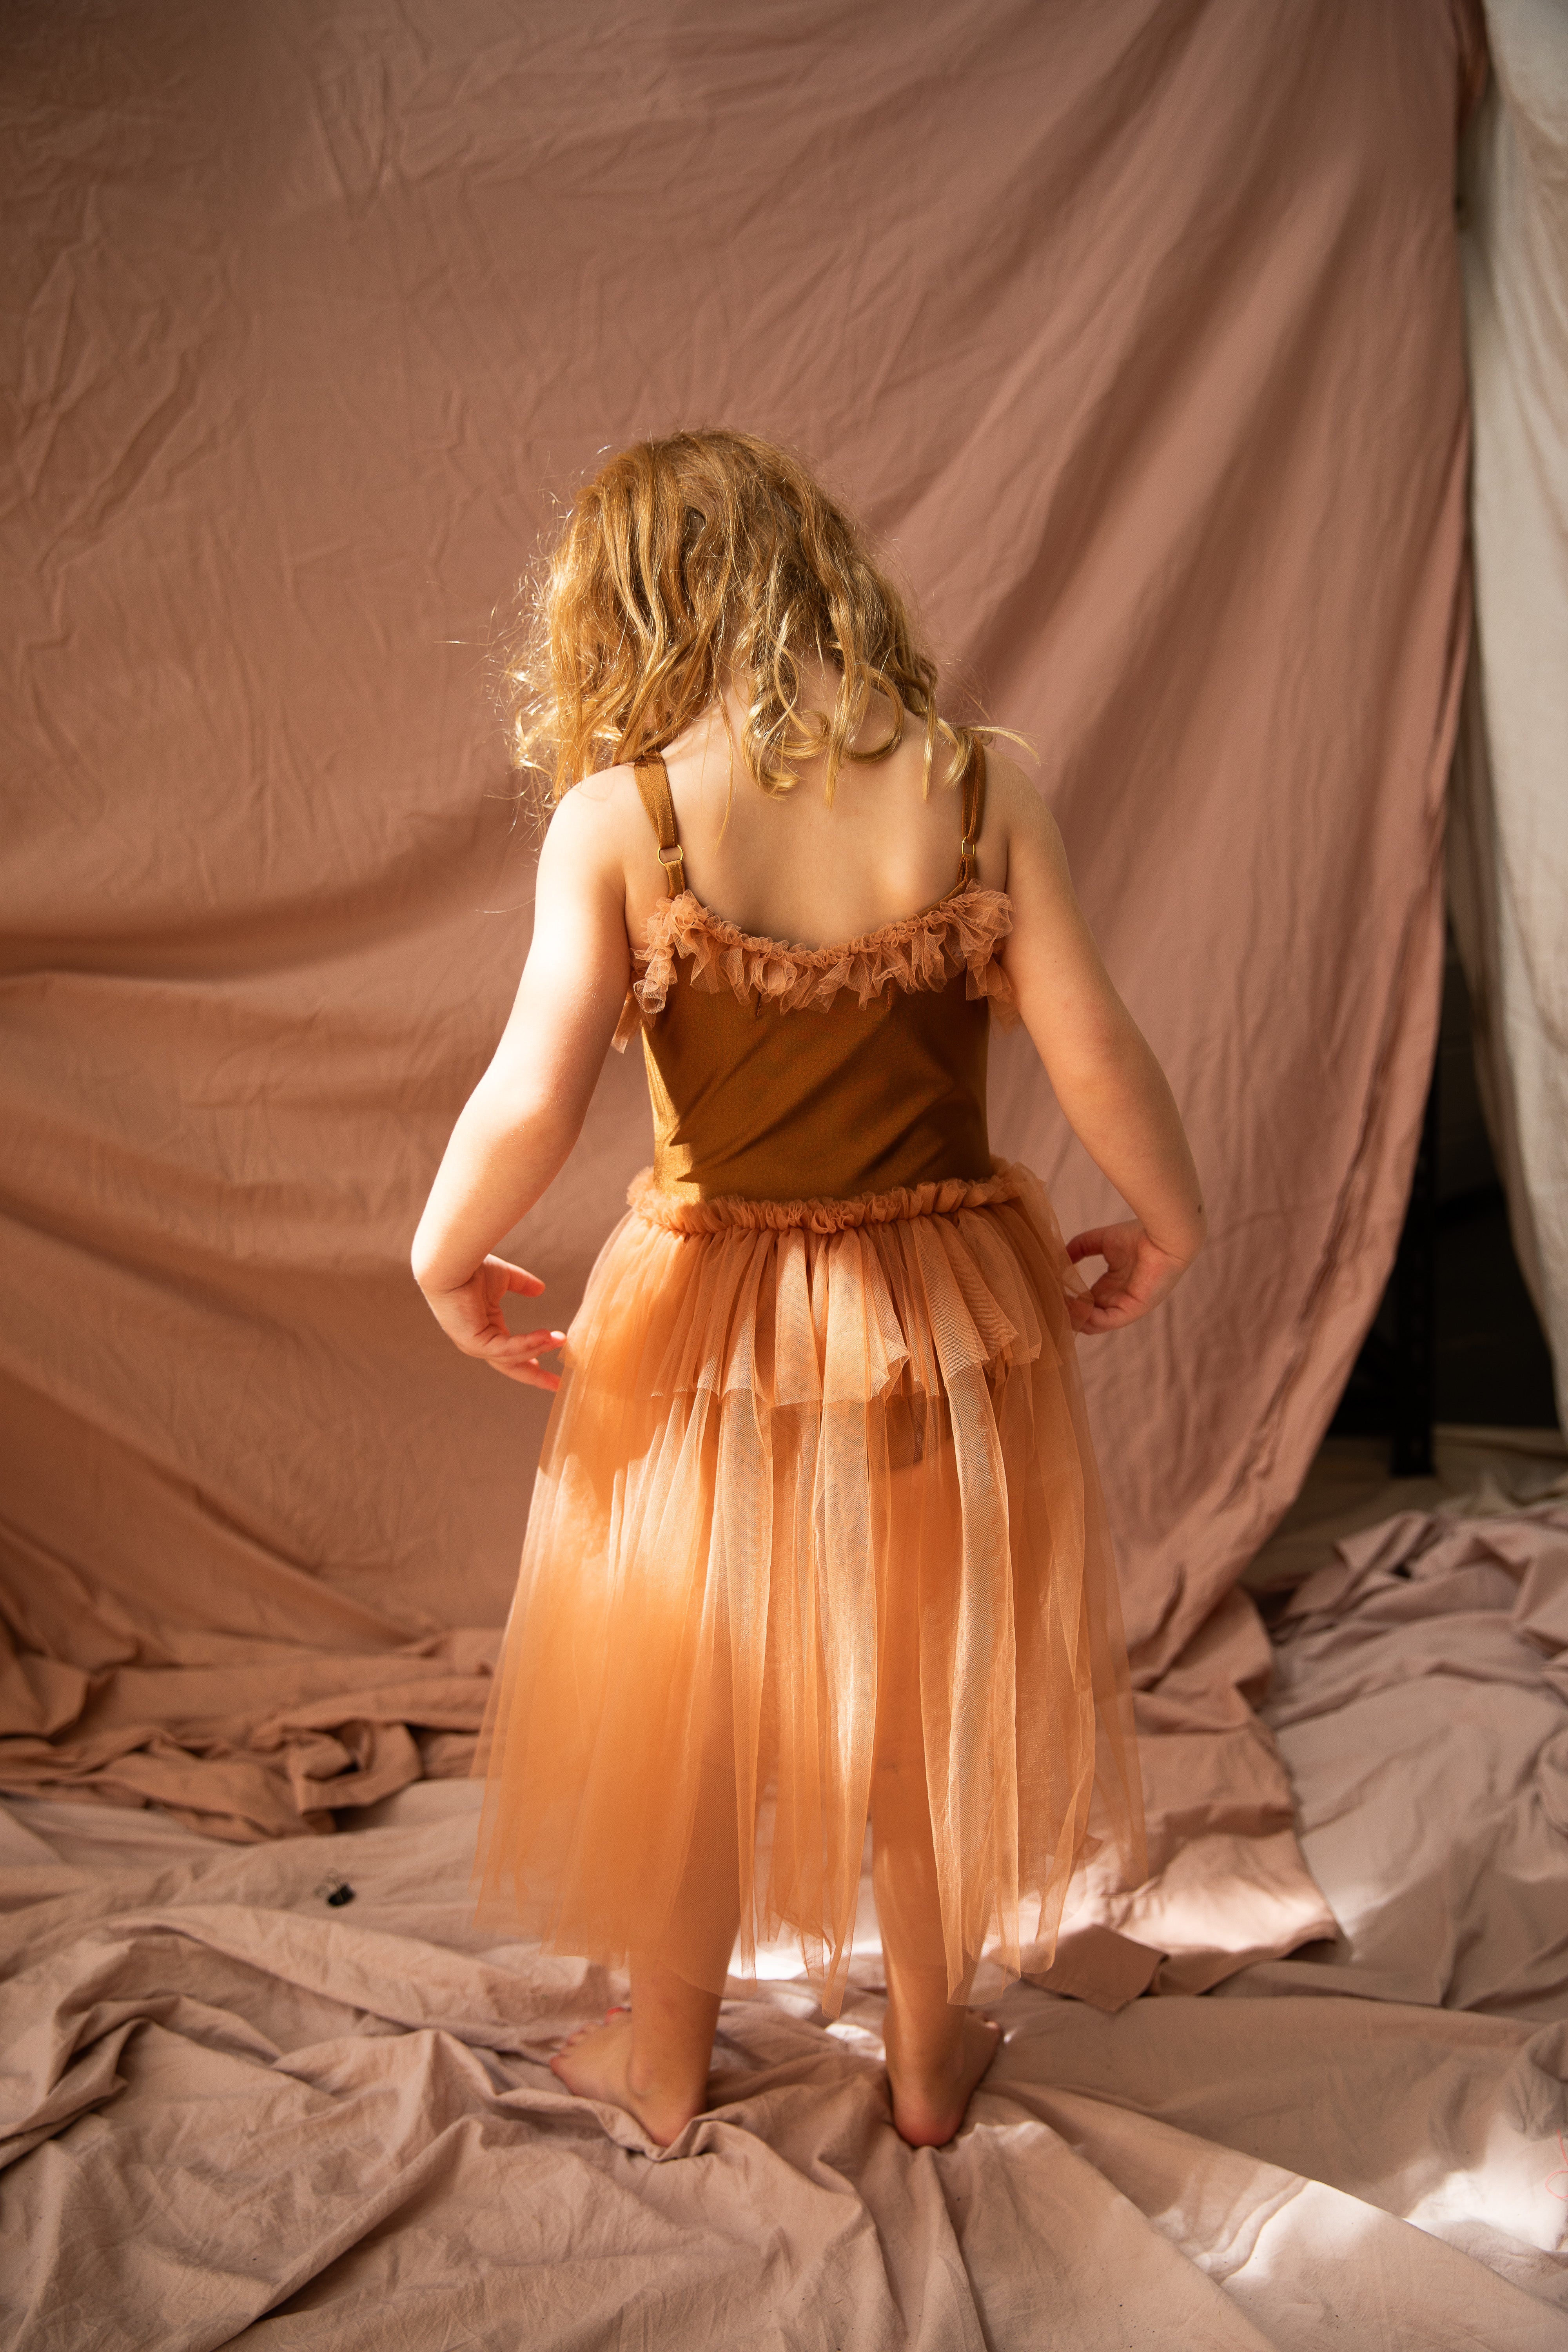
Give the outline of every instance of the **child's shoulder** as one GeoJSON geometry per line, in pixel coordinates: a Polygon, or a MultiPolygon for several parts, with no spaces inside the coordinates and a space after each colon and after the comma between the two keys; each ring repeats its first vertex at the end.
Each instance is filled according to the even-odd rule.
{"type": "Polygon", "coordinates": [[[566,788],[548,814],[547,839],[563,848],[623,847],[636,828],[647,832],[648,821],[631,763],[624,763],[590,773],[566,788]]]}
{"type": "Polygon", "coordinates": [[[647,845],[648,823],[631,765],[626,764],[598,771],[566,789],[550,811],[540,855],[540,877],[552,886],[595,888],[616,884],[647,845]]]}
{"type": "Polygon", "coordinates": [[[985,808],[982,834],[982,851],[989,839],[994,855],[999,852],[1005,860],[1009,887],[1014,887],[1022,873],[1041,866],[1053,870],[1066,866],[1061,836],[1038,781],[1012,758],[988,746],[985,808]]]}
{"type": "Polygon", "coordinates": [[[1040,783],[1015,760],[994,747],[986,745],[986,823],[996,822],[1009,828],[1016,824],[1026,829],[1037,826],[1043,818],[1050,822],[1040,783]]]}
{"type": "Polygon", "coordinates": [[[551,814],[551,824],[564,820],[568,826],[578,827],[610,821],[642,806],[634,766],[626,761],[585,775],[563,790],[551,814]]]}

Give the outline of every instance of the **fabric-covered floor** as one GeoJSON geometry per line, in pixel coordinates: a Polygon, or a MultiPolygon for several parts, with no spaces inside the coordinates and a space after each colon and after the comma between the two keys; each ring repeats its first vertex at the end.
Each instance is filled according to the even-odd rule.
{"type": "Polygon", "coordinates": [[[1568,1486],[1478,1489],[1464,1518],[1418,1507],[1348,1532],[1386,1496],[1333,1489],[1331,1475],[1258,1565],[1276,1644],[1268,1716],[1292,1775],[1306,1857],[1340,1925],[1339,1937],[1237,1970],[1201,1998],[1165,1988],[1112,2011],[1025,1984],[1000,2001],[1006,2042],[957,2143],[916,2155],[891,2132],[879,2068],[880,1975],[869,1918],[843,2020],[826,2028],[806,1992],[783,1977],[723,2009],[711,2112],[657,2159],[626,2117],[564,2095],[543,2063],[551,2044],[618,1990],[602,1974],[469,1928],[472,1786],[426,1780],[387,1800],[348,1835],[234,1847],[148,1811],[13,1799],[0,1822],[6,1960],[1,2210],[5,2341],[31,2352],[213,2347],[1568,2347],[1568,1914],[1561,1895],[1568,1815],[1568,1486]]]}

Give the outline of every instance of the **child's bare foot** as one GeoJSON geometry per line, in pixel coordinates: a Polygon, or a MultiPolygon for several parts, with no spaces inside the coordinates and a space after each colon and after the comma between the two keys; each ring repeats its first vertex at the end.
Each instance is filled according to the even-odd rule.
{"type": "Polygon", "coordinates": [[[959,2039],[950,2057],[936,2068],[918,2069],[888,2058],[894,2126],[903,2139],[913,2147],[942,2147],[952,2138],[963,2125],[971,2096],[991,2063],[1001,2041],[1001,2027],[992,2021],[966,2015],[959,2039]]]}
{"type": "Polygon", "coordinates": [[[668,2147],[705,2105],[706,2078],[697,2083],[661,2076],[634,2058],[631,2011],[622,2007],[607,2011],[603,2024],[577,2030],[550,2060],[551,2069],[574,2095],[617,2105],[630,2113],[659,2147],[668,2147]]]}
{"type": "MultiPolygon", "coordinates": [[[[588,2036],[600,2032],[600,2026],[595,2024],[578,2027],[565,2038],[556,2056],[574,2049],[588,2036]]],[[[628,2017],[630,2013],[629,2004],[620,2004],[607,2009],[603,2014],[602,2023],[607,2023],[617,2018],[628,2017]]],[[[554,2062],[553,2057],[550,2062],[553,2070],[554,2062]]]]}

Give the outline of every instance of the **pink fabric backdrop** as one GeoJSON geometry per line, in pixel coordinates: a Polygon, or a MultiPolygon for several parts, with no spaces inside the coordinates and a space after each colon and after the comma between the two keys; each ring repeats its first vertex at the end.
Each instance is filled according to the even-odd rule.
{"type": "MultiPolygon", "coordinates": [[[[7,380],[20,388],[5,467],[6,853],[3,1612],[14,1642],[0,1782],[94,1786],[262,1836],[463,1758],[483,1687],[477,1659],[508,1603],[542,1419],[530,1397],[451,1353],[412,1290],[404,1254],[445,1132],[495,1036],[527,942],[530,866],[479,679],[489,613],[601,447],[682,421],[729,421],[799,444],[891,542],[936,634],[1000,720],[1029,730],[1110,968],[1170,1071],[1208,1182],[1214,1244],[1167,1314],[1083,1353],[1143,1679],[1175,1657],[1292,1494],[1382,1288],[1397,1232],[1436,1020],[1442,793],[1467,625],[1462,557],[1466,418],[1451,203],[1455,118],[1470,54],[1447,0],[985,0],[933,10],[413,0],[146,5],[17,12],[4,84],[7,380]]],[[[614,1062],[574,1161],[515,1242],[564,1318],[648,1140],[639,1071],[614,1062]]],[[[1111,1206],[1020,1045],[996,1053],[995,1141],[1047,1175],[1068,1230],[1111,1206]]]]}

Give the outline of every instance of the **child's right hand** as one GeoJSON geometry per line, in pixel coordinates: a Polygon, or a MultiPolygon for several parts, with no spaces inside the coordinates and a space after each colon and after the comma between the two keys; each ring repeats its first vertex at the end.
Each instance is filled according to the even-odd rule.
{"type": "Polygon", "coordinates": [[[1083,1296],[1068,1295],[1068,1314],[1076,1333],[1091,1334],[1118,1330],[1149,1312],[1169,1295],[1192,1260],[1169,1254],[1154,1244],[1140,1220],[1134,1219],[1079,1233],[1066,1244],[1068,1256],[1075,1264],[1086,1258],[1104,1257],[1107,1269],[1083,1296]]]}
{"type": "Polygon", "coordinates": [[[420,1286],[439,1325],[462,1353],[487,1362],[492,1369],[515,1381],[553,1391],[560,1387],[560,1374],[538,1361],[541,1354],[552,1352],[564,1341],[565,1333],[557,1329],[511,1333],[504,1320],[501,1304],[510,1292],[534,1297],[546,1286],[537,1276],[493,1255],[486,1258],[467,1283],[447,1291],[420,1286]]]}

